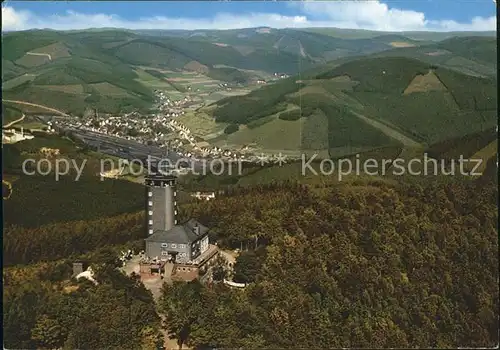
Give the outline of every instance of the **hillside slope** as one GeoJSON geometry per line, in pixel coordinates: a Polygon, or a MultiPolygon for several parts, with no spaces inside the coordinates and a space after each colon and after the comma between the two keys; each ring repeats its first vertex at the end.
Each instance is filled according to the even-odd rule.
{"type": "MultiPolygon", "coordinates": [[[[360,120],[357,115],[379,121],[397,132],[403,133],[416,141],[428,144],[486,129],[496,125],[496,79],[472,76],[422,61],[403,57],[371,57],[352,60],[340,65],[332,64],[304,73],[301,79],[292,77],[273,85],[263,87],[244,96],[230,97],[217,102],[207,110],[217,121],[251,126],[259,119],[265,120],[296,107],[295,119],[287,115],[280,119],[291,120],[303,119],[302,139],[309,128],[308,123],[318,123],[318,113],[325,114],[320,125],[329,130],[327,145],[331,155],[333,149],[340,146],[363,147],[378,147],[394,144],[394,138],[383,137],[370,125],[360,120]]],[[[285,130],[284,138],[288,137],[285,130]]],[[[303,142],[302,148],[307,149],[303,142]]]]}
{"type": "Polygon", "coordinates": [[[472,37],[453,37],[439,42],[426,45],[389,50],[374,54],[375,57],[402,57],[415,58],[429,63],[448,68],[470,75],[496,77],[497,71],[497,43],[496,38],[476,36],[472,37]]]}
{"type": "Polygon", "coordinates": [[[2,47],[3,94],[5,98],[49,105],[70,113],[79,113],[86,108],[96,108],[105,113],[113,113],[135,109],[147,110],[153,99],[151,87],[143,85],[137,71],[137,66],[170,71],[193,71],[216,80],[242,84],[263,77],[257,72],[298,74],[302,80],[325,71],[339,64],[349,62],[354,57],[367,55],[417,58],[428,63],[455,69],[467,74],[482,76],[496,75],[496,41],[488,37],[452,38],[439,42],[417,41],[401,34],[382,34],[367,38],[349,39],[294,29],[251,28],[239,30],[219,31],[183,31],[177,32],[161,31],[94,30],[63,32],[40,30],[8,33],[3,36],[2,47]],[[334,59],[334,63],[323,64],[334,59]]]}

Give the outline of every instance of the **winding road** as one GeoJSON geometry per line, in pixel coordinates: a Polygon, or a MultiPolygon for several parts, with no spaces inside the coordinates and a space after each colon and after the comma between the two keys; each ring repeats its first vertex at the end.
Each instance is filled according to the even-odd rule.
{"type": "Polygon", "coordinates": [[[56,109],[41,105],[28,102],[24,101],[14,100],[2,99],[2,102],[14,103],[19,104],[30,106],[37,107],[48,110],[49,111],[54,112],[63,116],[68,117],[69,117],[69,115],[63,112],[56,109]]]}
{"type": "Polygon", "coordinates": [[[25,116],[23,113],[22,117],[7,124],[3,125],[3,128],[6,129],[12,126],[17,123],[22,122],[20,121],[24,120],[25,116]]]}
{"type": "Polygon", "coordinates": [[[50,61],[52,61],[52,58],[50,54],[44,53],[27,52],[26,55],[27,55],[44,56],[49,58],[50,61]]]}

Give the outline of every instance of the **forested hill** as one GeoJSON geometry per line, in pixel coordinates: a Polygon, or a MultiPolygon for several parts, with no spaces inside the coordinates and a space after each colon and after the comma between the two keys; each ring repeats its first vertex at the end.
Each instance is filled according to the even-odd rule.
{"type": "MultiPolygon", "coordinates": [[[[195,349],[218,348],[272,349],[281,348],[422,348],[491,347],[498,343],[498,274],[497,187],[495,182],[452,181],[446,185],[397,185],[379,181],[358,180],[327,187],[285,183],[233,189],[217,199],[181,206],[182,218],[194,216],[213,229],[211,239],[222,247],[248,249],[236,260],[234,280],[251,283],[243,290],[231,290],[218,283],[208,288],[195,283],[179,283],[166,287],[158,309],[167,315],[168,332],[195,349]]],[[[104,262],[108,267],[97,274],[99,285],[71,280],[71,264],[74,258],[24,267],[11,267],[4,271],[4,314],[5,346],[9,348],[89,348],[154,349],[159,325],[151,295],[138,280],[126,278],[113,269],[115,254],[99,249],[87,259],[98,266],[104,262]]],[[[37,231],[31,231],[32,249],[57,255],[46,234],[40,238],[37,231]]],[[[87,240],[80,229],[73,237],[69,228],[59,244],[87,240]]],[[[111,234],[103,230],[104,239],[111,234]]],[[[95,249],[94,243],[84,249],[95,249]]]]}
{"type": "Polygon", "coordinates": [[[255,90],[246,95],[228,97],[217,101],[205,110],[219,122],[231,123],[233,127],[225,132],[232,133],[231,141],[246,133],[245,128],[252,128],[256,125],[265,125],[258,131],[264,133],[267,122],[276,119],[289,121],[283,129],[285,137],[293,138],[297,134],[292,127],[294,123],[302,128],[298,147],[305,150],[323,148],[333,157],[337,156],[338,150],[346,145],[360,149],[383,147],[395,143],[392,139],[371,124],[359,118],[360,115],[378,121],[419,142],[430,144],[488,129],[497,125],[497,78],[474,76],[412,58],[411,57],[364,57],[336,65],[332,63],[306,72],[302,75],[291,77],[255,90]],[[318,141],[313,143],[308,140],[318,141]]]}
{"type": "Polygon", "coordinates": [[[261,248],[253,253],[244,253],[236,262],[236,274],[246,282],[253,282],[243,291],[228,290],[220,286],[209,289],[199,287],[196,283],[174,285],[165,289],[161,307],[167,314],[171,332],[195,348],[403,348],[414,347],[423,348],[490,347],[498,343],[498,287],[497,190],[495,185],[454,182],[446,185],[424,187],[413,185],[394,186],[379,182],[346,184],[327,189],[310,190],[306,187],[289,185],[254,188],[212,202],[194,205],[186,214],[198,216],[215,231],[217,239],[223,244],[254,249],[256,240],[261,248]]]}

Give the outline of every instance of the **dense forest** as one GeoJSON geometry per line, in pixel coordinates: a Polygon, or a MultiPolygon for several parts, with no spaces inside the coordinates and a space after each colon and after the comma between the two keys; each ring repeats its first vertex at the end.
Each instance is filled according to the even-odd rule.
{"type": "Polygon", "coordinates": [[[166,316],[165,328],[172,337],[194,348],[258,348],[423,347],[492,346],[498,342],[498,291],[497,186],[493,183],[457,180],[444,184],[394,184],[380,180],[358,180],[329,186],[310,186],[291,182],[227,189],[217,200],[185,203],[180,209],[181,220],[193,216],[212,228],[211,239],[222,247],[243,249],[235,264],[234,281],[250,283],[245,289],[232,290],[219,283],[203,286],[196,282],[165,285],[156,311],[152,296],[135,277],[127,278],[115,269],[116,254],[101,247],[138,240],[144,219],[138,214],[129,214],[87,223],[59,223],[37,229],[13,228],[4,236],[4,263],[38,262],[34,265],[9,267],[4,272],[4,312],[5,346],[9,348],[154,349],[160,340],[158,311],[166,316]],[[71,280],[71,262],[80,254],[87,254],[97,273],[98,285],[71,280]]]}
{"type": "Polygon", "coordinates": [[[497,191],[495,186],[469,182],[435,186],[403,185],[395,187],[378,181],[366,184],[346,184],[327,189],[312,189],[299,185],[277,185],[237,191],[232,195],[210,203],[192,204],[186,213],[197,216],[214,229],[214,238],[225,245],[252,250],[260,246],[256,252],[240,255],[235,268],[239,280],[254,281],[244,291],[227,289],[219,284],[208,289],[195,283],[179,283],[165,287],[159,308],[166,313],[170,334],[195,348],[344,348],[349,347],[378,348],[435,347],[444,348],[492,346],[498,342],[498,290],[497,191]]]}
{"type": "Polygon", "coordinates": [[[67,262],[34,265],[29,267],[4,270],[3,275],[4,290],[3,305],[4,347],[13,349],[156,349],[158,343],[162,344],[162,337],[159,330],[160,320],[155,308],[153,297],[136,276],[127,277],[113,267],[113,252],[101,250],[94,254],[90,261],[95,268],[98,285],[84,279],[80,281],[71,280],[71,264],[67,262]]]}

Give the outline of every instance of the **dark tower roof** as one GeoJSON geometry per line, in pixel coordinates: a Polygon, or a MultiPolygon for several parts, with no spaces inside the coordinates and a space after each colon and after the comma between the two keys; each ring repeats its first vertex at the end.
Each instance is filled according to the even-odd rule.
{"type": "Polygon", "coordinates": [[[180,244],[190,244],[203,237],[208,233],[209,229],[205,226],[201,224],[195,219],[191,219],[183,224],[174,226],[173,228],[167,231],[163,230],[157,230],[145,240],[152,242],[164,242],[180,244]]]}
{"type": "Polygon", "coordinates": [[[145,176],[146,185],[148,180],[159,181],[176,181],[177,177],[177,176],[169,174],[164,174],[166,175],[160,174],[156,174],[152,175],[149,175],[145,176]]]}

